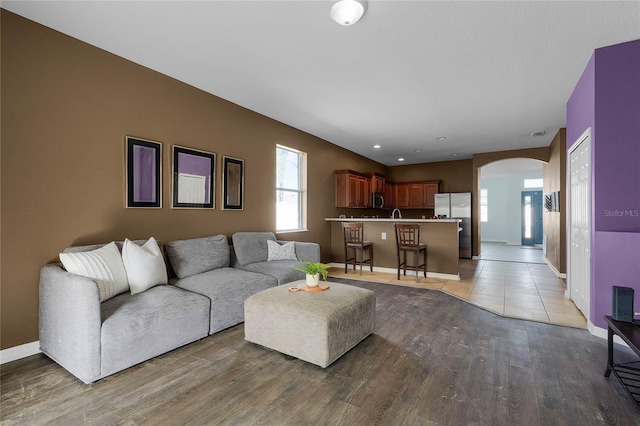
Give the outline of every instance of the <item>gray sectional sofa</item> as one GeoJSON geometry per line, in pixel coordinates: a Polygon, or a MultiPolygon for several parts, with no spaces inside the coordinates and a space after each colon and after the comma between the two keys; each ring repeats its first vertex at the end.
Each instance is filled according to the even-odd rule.
{"type": "MultiPolygon", "coordinates": [[[[244,302],[246,298],[265,289],[304,278],[304,274],[292,268],[299,260],[268,260],[267,239],[276,242],[275,234],[266,232],[240,232],[232,236],[233,245],[222,235],[169,242],[163,246],[170,284],[154,286],[138,294],[122,293],[100,303],[96,281],[66,271],[61,264],[48,264],[41,269],[39,319],[40,347],[41,351],[87,384],[244,321],[244,302]]],[[[297,259],[320,262],[320,248],[316,243],[294,242],[297,259]]],[[[81,252],[93,250],[103,245],[66,248],[64,252],[81,252]]]]}

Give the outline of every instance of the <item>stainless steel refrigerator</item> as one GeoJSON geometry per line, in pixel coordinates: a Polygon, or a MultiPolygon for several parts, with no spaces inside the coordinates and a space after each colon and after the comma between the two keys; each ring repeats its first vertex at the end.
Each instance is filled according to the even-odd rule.
{"type": "Polygon", "coordinates": [[[472,216],[471,193],[440,193],[435,195],[435,205],[434,214],[439,217],[450,219],[460,219],[459,246],[459,257],[472,259],[472,216]]]}

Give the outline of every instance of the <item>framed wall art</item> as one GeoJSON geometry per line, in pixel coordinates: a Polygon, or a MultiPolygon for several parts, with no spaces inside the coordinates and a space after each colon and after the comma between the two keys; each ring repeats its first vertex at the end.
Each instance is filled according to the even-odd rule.
{"type": "Polygon", "coordinates": [[[211,209],[215,208],[214,200],[215,186],[215,174],[216,154],[214,153],[197,150],[173,145],[173,150],[172,173],[173,171],[172,188],[172,208],[198,208],[211,209]]]}
{"type": "Polygon", "coordinates": [[[244,188],[244,160],[231,157],[223,156],[222,178],[223,180],[222,200],[223,210],[243,210],[244,188]]]}
{"type": "Polygon", "coordinates": [[[162,143],[151,141],[129,136],[125,136],[126,156],[126,208],[162,208],[161,192],[162,174],[161,172],[162,158],[162,143]]]}

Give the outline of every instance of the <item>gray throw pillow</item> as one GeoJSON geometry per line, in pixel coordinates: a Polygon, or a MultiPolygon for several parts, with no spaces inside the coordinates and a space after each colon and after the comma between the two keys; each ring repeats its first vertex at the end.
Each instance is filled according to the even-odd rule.
{"type": "Polygon", "coordinates": [[[268,255],[267,240],[276,241],[276,238],[274,234],[270,232],[236,232],[232,237],[235,253],[239,263],[244,266],[253,263],[267,261],[268,255]]]}
{"type": "Polygon", "coordinates": [[[208,237],[173,241],[166,244],[165,249],[172,267],[177,277],[181,279],[204,272],[224,267],[228,267],[230,262],[230,251],[227,237],[223,235],[217,235],[208,237]]]}

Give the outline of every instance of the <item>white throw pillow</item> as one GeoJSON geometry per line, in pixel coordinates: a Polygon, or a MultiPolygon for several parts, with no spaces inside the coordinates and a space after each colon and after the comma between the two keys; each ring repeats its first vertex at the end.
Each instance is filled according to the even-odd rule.
{"type": "Polygon", "coordinates": [[[289,242],[282,245],[275,241],[267,240],[268,256],[267,261],[282,260],[297,260],[295,249],[295,242],[289,242]]]}
{"type": "Polygon", "coordinates": [[[98,286],[100,303],[121,293],[126,292],[129,288],[126,273],[120,253],[114,241],[104,246],[95,250],[84,252],[60,253],[59,257],[65,268],[69,272],[95,280],[98,286]]]}
{"type": "Polygon", "coordinates": [[[152,236],[142,247],[129,240],[125,239],[122,252],[122,258],[126,272],[130,289],[132,295],[143,292],[148,289],[156,285],[167,284],[168,281],[166,267],[162,253],[155,239],[152,236]]]}

